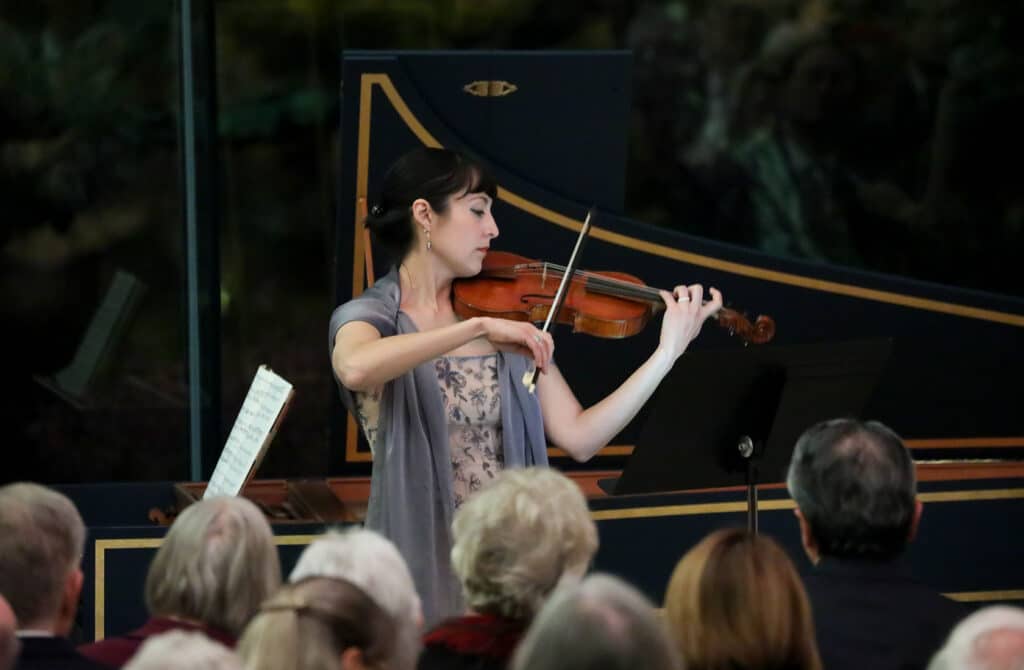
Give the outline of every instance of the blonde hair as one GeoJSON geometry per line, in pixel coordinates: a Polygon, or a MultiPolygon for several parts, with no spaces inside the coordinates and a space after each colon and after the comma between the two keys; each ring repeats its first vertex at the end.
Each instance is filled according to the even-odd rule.
{"type": "Polygon", "coordinates": [[[394,640],[394,620],[361,589],[346,579],[314,577],[284,585],[276,595],[262,605],[260,612],[248,626],[239,642],[238,650],[247,670],[278,670],[285,668],[300,670],[337,670],[342,652],[353,646],[362,652],[364,666],[385,668],[394,640]]]}
{"type": "Polygon", "coordinates": [[[392,542],[375,531],[354,527],[343,532],[331,531],[314,541],[304,550],[289,577],[291,583],[310,577],[333,577],[348,580],[363,590],[394,619],[397,629],[397,638],[392,653],[393,667],[399,670],[415,668],[421,648],[422,613],[420,600],[406,562],[392,542]]]}
{"type": "Polygon", "coordinates": [[[678,562],[668,585],[665,604],[666,617],[682,656],[685,667],[695,670],[727,670],[738,667],[749,668],[772,667],[812,670],[820,670],[821,664],[816,645],[810,606],[801,581],[790,559],[777,543],[764,535],[751,535],[741,529],[725,529],[710,533],[678,562]]]}
{"type": "Polygon", "coordinates": [[[35,483],[19,482],[0,487],[0,592],[5,596],[22,627],[47,623],[56,616],[61,603],[65,583],[71,573],[78,569],[84,551],[85,535],[84,522],[72,501],[59,492],[35,483]]]}
{"type": "Polygon", "coordinates": [[[124,667],[124,670],[243,670],[241,661],[232,650],[200,633],[180,630],[173,630],[147,638],[140,648],[124,667]]]}
{"type": "Polygon", "coordinates": [[[451,554],[454,571],[461,581],[467,605],[475,611],[522,619],[530,619],[564,575],[582,576],[598,547],[597,532],[581,491],[570,479],[550,468],[530,468],[503,471],[493,483],[469,499],[456,513],[452,527],[454,543],[451,554]]]}
{"type": "Polygon", "coordinates": [[[145,598],[148,609],[154,616],[178,616],[194,619],[222,629],[237,636],[257,610],[261,602],[279,587],[281,579],[279,559],[269,524],[257,507],[250,501],[237,497],[217,497],[193,503],[182,512],[171,526],[149,569],[145,586],[145,598]]]}

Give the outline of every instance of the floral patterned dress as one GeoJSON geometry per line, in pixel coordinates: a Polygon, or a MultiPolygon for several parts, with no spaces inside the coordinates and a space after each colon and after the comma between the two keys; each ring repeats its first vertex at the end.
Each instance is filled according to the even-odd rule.
{"type": "Polygon", "coordinates": [[[503,467],[501,407],[497,368],[497,353],[480,356],[450,356],[437,359],[435,365],[447,415],[452,468],[454,505],[456,509],[474,493],[484,487],[503,467]]]}
{"type": "MultiPolygon", "coordinates": [[[[500,472],[504,464],[502,441],[501,402],[498,378],[498,360],[495,354],[439,357],[434,363],[447,417],[452,472],[454,505],[456,509],[474,493],[482,488],[500,472]]],[[[355,394],[357,417],[372,451],[375,447],[379,417],[380,391],[355,394]]]]}

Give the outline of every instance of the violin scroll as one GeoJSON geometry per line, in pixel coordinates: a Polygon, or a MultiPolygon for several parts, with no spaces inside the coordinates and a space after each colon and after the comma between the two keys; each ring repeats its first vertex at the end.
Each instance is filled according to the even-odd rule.
{"type": "Polygon", "coordinates": [[[773,339],[776,329],[775,322],[771,317],[764,315],[758,315],[753,323],[743,314],[735,310],[723,307],[715,315],[715,319],[720,326],[728,330],[729,334],[738,336],[746,344],[764,344],[773,339]]]}

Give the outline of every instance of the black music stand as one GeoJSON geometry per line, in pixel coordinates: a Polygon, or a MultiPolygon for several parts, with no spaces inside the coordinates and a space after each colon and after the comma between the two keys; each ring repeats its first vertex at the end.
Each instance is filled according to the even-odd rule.
{"type": "Polygon", "coordinates": [[[748,497],[748,524],[752,532],[757,532],[757,485],[759,478],[767,482],[783,482],[795,440],[809,426],[824,419],[858,415],[864,409],[893,347],[890,339],[879,339],[806,345],[750,347],[736,350],[686,353],[656,391],[648,418],[620,478],[602,487],[614,495],[747,485],[748,497]]]}

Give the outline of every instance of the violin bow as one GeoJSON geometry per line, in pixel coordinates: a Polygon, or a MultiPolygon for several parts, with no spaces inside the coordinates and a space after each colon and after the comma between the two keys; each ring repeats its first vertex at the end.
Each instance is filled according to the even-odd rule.
{"type": "MultiPolygon", "coordinates": [[[[567,290],[575,273],[584,242],[590,233],[591,221],[595,208],[591,207],[587,214],[553,301],[541,330],[545,333],[549,332],[550,327],[565,301],[567,290]]],[[[539,372],[536,366],[532,370],[525,373],[522,381],[531,394],[535,392],[536,380],[539,372]]]]}

